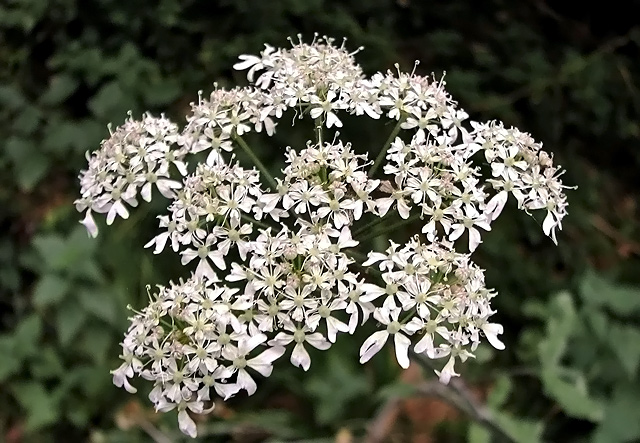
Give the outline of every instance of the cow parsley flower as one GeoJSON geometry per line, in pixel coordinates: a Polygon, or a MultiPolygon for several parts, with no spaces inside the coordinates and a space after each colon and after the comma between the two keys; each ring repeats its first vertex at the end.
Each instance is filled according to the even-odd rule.
{"type": "Polygon", "coordinates": [[[133,393],[139,377],[154,384],[149,397],[157,411],[177,410],[180,429],[189,436],[197,436],[197,424],[190,414],[204,414],[213,408],[215,395],[225,400],[244,390],[250,396],[260,387],[257,376],[270,377],[274,362],[283,356],[305,372],[311,367],[310,347],[325,352],[343,336],[368,325],[375,329],[360,347],[360,362],[365,363],[392,341],[398,365],[408,367],[412,353],[445,360],[436,373],[444,384],[457,375],[456,365],[469,359],[484,339],[496,349],[504,349],[502,325],[491,322],[493,291],[485,286],[484,272],[470,258],[499,217],[510,195],[526,214],[544,213],[543,232],[555,242],[568,208],[560,168],[531,136],[497,121],[474,122],[447,92],[445,81],[397,70],[365,75],[350,51],[330,38],[315,38],[312,43],[292,42],[290,49],[268,46],[258,55],[241,55],[234,69],[247,70],[249,86],[227,89],[216,86],[208,96],[199,93],[183,128],[163,116],[144,114],[139,121],[131,116],[87,157],[88,167],[80,173],[80,196],[74,203],[90,236],[98,235],[97,214],[104,214],[108,226],[127,216],[140,204],[161,196],[166,199],[166,210],[158,216],[158,230],[145,246],[157,254],[168,250],[180,256],[186,277],[149,291],[149,305],[134,313],[122,342],[122,364],[112,372],[114,384],[133,393]],[[250,132],[267,138],[304,118],[312,128],[306,142],[283,149],[284,167],[277,178],[263,165],[248,143],[250,132]],[[385,144],[374,148],[343,139],[336,130],[349,122],[348,115],[391,123],[392,130],[385,144]],[[373,237],[387,237],[387,250],[374,250],[373,237]],[[240,163],[234,153],[240,149],[252,163],[240,163]]]}

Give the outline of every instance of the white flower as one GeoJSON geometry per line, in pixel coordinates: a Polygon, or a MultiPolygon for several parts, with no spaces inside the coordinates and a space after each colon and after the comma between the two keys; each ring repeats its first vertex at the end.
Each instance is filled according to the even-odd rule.
{"type": "Polygon", "coordinates": [[[138,390],[129,383],[128,379],[133,377],[135,373],[139,371],[142,366],[142,362],[131,353],[125,352],[122,357],[125,361],[120,367],[112,372],[114,385],[125,388],[129,393],[136,393],[138,390]]]}
{"type": "Polygon", "coordinates": [[[341,109],[345,107],[339,100],[333,101],[337,98],[335,91],[329,91],[325,100],[322,101],[320,98],[313,96],[310,103],[319,105],[311,109],[310,116],[315,119],[324,114],[326,127],[330,128],[334,126],[338,127],[342,127],[342,123],[335,113],[332,111],[335,109],[341,109]]]}
{"type": "Polygon", "coordinates": [[[480,229],[489,231],[512,193],[520,210],[547,212],[541,229],[554,241],[568,211],[561,170],[530,135],[496,122],[467,122],[468,116],[444,88],[445,84],[416,74],[390,71],[367,77],[350,51],[327,38],[317,38],[310,44],[299,42],[284,50],[268,46],[257,56],[243,54],[234,69],[247,69],[250,86],[227,89],[216,86],[209,96],[198,95],[183,130],[163,116],[144,115],[140,121],[128,117],[93,153],[87,153],[88,168],[80,173],[80,197],[74,203],[90,236],[98,235],[95,214],[103,214],[109,226],[119,217],[128,218],[139,197],[146,202],[154,199],[153,185],[170,200],[159,220],[160,232],[146,244],[156,255],[168,248],[180,255],[183,267],[198,259],[194,274],[149,294],[149,305],[136,312],[122,342],[122,364],[112,372],[114,384],[134,393],[130,380],[137,376],[154,383],[149,398],[159,412],[177,408],[180,430],[195,437],[196,425],[188,412],[201,413],[214,394],[228,400],[241,389],[252,395],[257,389],[254,371],[267,378],[272,373],[274,361],[291,345],[290,363],[307,371],[312,363],[307,344],[321,350],[328,350],[340,332],[354,333],[360,325],[375,321],[384,327],[367,338],[360,349],[360,362],[367,362],[393,337],[396,359],[402,368],[409,366],[409,349],[415,334],[413,351],[433,359],[449,357],[439,375],[444,384],[456,374],[455,361],[465,362],[484,339],[500,350],[503,326],[490,322],[494,292],[485,285],[484,271],[471,261],[471,253],[482,243],[480,229]],[[314,126],[305,144],[285,148],[283,176],[276,178],[251,154],[252,131],[266,138],[289,126],[287,110],[314,126]],[[339,113],[397,121],[388,145],[361,155],[334,130],[350,120],[338,118],[339,113]],[[360,251],[366,237],[388,235],[404,239],[382,251],[360,251]],[[240,147],[256,164],[249,170],[238,163],[234,151],[240,147]],[[455,243],[468,230],[469,252],[460,252],[455,243]],[[416,217],[424,221],[421,234],[405,232],[416,217]],[[189,163],[187,157],[198,152],[205,161],[189,163]],[[223,286],[215,272],[227,270],[223,286]]]}
{"type": "Polygon", "coordinates": [[[272,363],[285,353],[285,348],[278,345],[271,347],[255,357],[247,359],[247,355],[251,352],[258,346],[267,340],[267,336],[261,333],[253,336],[245,336],[239,339],[237,348],[225,348],[222,352],[222,356],[231,362],[233,367],[237,373],[237,378],[236,383],[238,387],[247,391],[248,395],[253,395],[257,389],[257,385],[245,368],[250,367],[266,377],[270,375],[272,371],[272,363]]]}
{"type": "Polygon", "coordinates": [[[444,384],[448,384],[451,378],[461,375],[456,373],[454,368],[455,362],[455,358],[451,355],[447,363],[441,371],[435,371],[439,377],[439,381],[444,384]]]}
{"type": "Polygon", "coordinates": [[[469,247],[470,253],[474,251],[482,241],[480,232],[474,227],[477,226],[490,232],[491,228],[485,216],[480,214],[476,209],[470,206],[464,206],[464,213],[459,213],[458,218],[459,222],[453,224],[449,236],[449,241],[456,241],[467,229],[469,233],[469,247]]]}
{"type": "Polygon", "coordinates": [[[408,351],[411,341],[407,336],[402,334],[401,331],[407,331],[405,326],[401,324],[398,320],[401,310],[397,309],[390,311],[384,308],[379,308],[374,311],[374,316],[381,324],[386,326],[385,330],[375,332],[364,342],[360,349],[360,363],[364,363],[370,360],[374,355],[380,351],[388,339],[391,334],[393,336],[396,358],[399,364],[403,368],[408,368],[410,363],[408,355],[408,351]]]}
{"type": "Polygon", "coordinates": [[[307,321],[307,324],[313,324],[325,319],[327,330],[327,338],[331,343],[335,343],[338,332],[349,332],[349,326],[341,321],[337,318],[332,316],[332,312],[345,310],[347,306],[347,302],[344,300],[337,299],[327,303],[325,299],[322,304],[317,308],[317,313],[313,314],[307,321]]]}
{"type": "Polygon", "coordinates": [[[291,355],[290,361],[294,366],[303,368],[306,372],[310,368],[311,362],[310,356],[304,345],[305,342],[320,350],[327,350],[332,345],[319,333],[314,333],[308,334],[309,330],[305,327],[301,328],[296,328],[292,326],[285,326],[286,329],[293,333],[289,334],[282,332],[278,333],[274,339],[269,342],[269,345],[274,346],[278,345],[285,346],[295,341],[295,345],[291,355]]]}

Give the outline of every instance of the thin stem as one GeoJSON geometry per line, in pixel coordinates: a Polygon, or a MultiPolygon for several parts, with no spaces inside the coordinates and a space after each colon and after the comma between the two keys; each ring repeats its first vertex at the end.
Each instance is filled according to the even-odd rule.
{"type": "Polygon", "coordinates": [[[401,124],[404,122],[404,118],[400,118],[384,145],[377,157],[370,171],[370,176],[373,177],[375,173],[381,164],[385,157],[387,151],[399,132],[401,128],[401,124]]]}
{"type": "Polygon", "coordinates": [[[316,135],[316,140],[318,144],[318,145],[322,146],[323,142],[323,137],[322,139],[323,131],[323,127],[322,116],[318,117],[314,120],[316,135]]]}
{"type": "Polygon", "coordinates": [[[360,241],[368,240],[368,239],[377,237],[378,236],[392,231],[398,228],[411,223],[416,220],[420,218],[421,214],[416,214],[406,219],[399,222],[388,226],[381,230],[377,231],[373,231],[369,233],[358,239],[360,241]]]}
{"type": "Polygon", "coordinates": [[[378,217],[368,223],[355,231],[354,230],[353,237],[356,238],[360,235],[379,225],[379,224],[386,223],[389,219],[388,215],[392,213],[388,212],[384,217],[378,217]]]}
{"type": "Polygon", "coordinates": [[[275,228],[267,223],[256,220],[255,219],[244,214],[241,214],[241,219],[242,219],[250,223],[254,224],[263,228],[264,229],[269,229],[269,228],[273,229],[275,228]]]}
{"type": "MultiPolygon", "coordinates": [[[[516,443],[515,439],[497,423],[493,414],[487,406],[478,402],[461,379],[453,379],[446,385],[437,381],[430,382],[427,389],[418,389],[426,395],[436,395],[454,406],[491,432],[502,441],[512,443],[516,443]]],[[[414,361],[425,370],[429,370],[430,372],[434,369],[431,361],[421,354],[415,354],[414,361]]]]}
{"type": "Polygon", "coordinates": [[[234,138],[240,146],[250,158],[266,179],[275,191],[277,188],[277,183],[269,171],[259,159],[245,141],[239,136],[235,134],[234,138]]]}

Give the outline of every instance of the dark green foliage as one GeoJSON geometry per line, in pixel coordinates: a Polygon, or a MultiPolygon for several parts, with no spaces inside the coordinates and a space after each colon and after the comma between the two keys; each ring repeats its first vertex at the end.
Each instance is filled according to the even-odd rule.
{"type": "MultiPolygon", "coordinates": [[[[507,351],[491,354],[487,350],[463,369],[468,382],[490,390],[487,404],[506,433],[519,442],[559,441],[608,443],[640,441],[640,259],[638,198],[640,93],[635,79],[640,78],[640,31],[628,1],[571,8],[550,2],[476,2],[276,0],[271,1],[135,0],[10,0],[0,3],[0,393],[0,441],[74,441],[119,442],[152,441],[142,429],[151,423],[174,442],[181,438],[172,417],[156,419],[132,407],[131,398],[147,407],[143,386],[135,398],[112,386],[108,370],[117,366],[118,342],[127,324],[125,306],[142,307],[147,297],[145,286],[181,275],[175,257],[158,258],[141,248],[156,228],[157,205],[145,206],[94,241],[87,238],[71,205],[78,189],[75,177],[84,164],[84,151],[97,149],[109,122],[120,124],[128,112],[164,112],[181,122],[198,90],[210,91],[215,80],[222,85],[245,84],[243,76],[230,70],[238,54],[258,52],[264,43],[284,45],[299,32],[309,41],[315,32],[348,39],[350,48],[367,47],[357,58],[368,72],[392,68],[395,62],[408,71],[419,58],[418,73],[446,73],[447,88],[474,119],[499,119],[533,133],[568,171],[564,181],[580,188],[569,195],[569,216],[557,248],[543,236],[538,222],[508,209],[476,256],[500,294],[495,300],[498,320],[505,324],[507,351]]],[[[234,416],[209,417],[202,427],[202,441],[332,438],[342,427],[360,436],[383,402],[411,393],[401,381],[393,359],[380,356],[362,368],[355,358],[362,336],[340,342],[305,374],[280,361],[269,381],[263,381],[255,397],[229,401],[234,416]]],[[[362,152],[386,134],[345,126],[345,136],[362,152]]],[[[275,158],[278,147],[304,141],[300,127],[286,139],[279,134],[263,157],[275,158]]],[[[468,442],[491,442],[489,431],[474,423],[468,427],[468,442]]],[[[464,422],[437,434],[464,435],[464,422]]]]}

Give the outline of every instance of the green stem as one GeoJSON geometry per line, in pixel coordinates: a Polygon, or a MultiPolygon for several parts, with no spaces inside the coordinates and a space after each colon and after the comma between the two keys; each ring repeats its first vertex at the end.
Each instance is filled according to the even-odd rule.
{"type": "Polygon", "coordinates": [[[392,231],[398,228],[411,223],[416,220],[420,218],[421,214],[415,214],[407,219],[391,225],[387,226],[386,228],[379,231],[373,231],[369,233],[358,239],[358,241],[364,241],[392,231]]]}
{"type": "Polygon", "coordinates": [[[253,162],[254,164],[260,171],[265,178],[273,188],[273,190],[277,190],[277,183],[269,171],[259,159],[245,141],[239,136],[235,134],[234,138],[235,140],[245,152],[253,162]]]}
{"type": "Polygon", "coordinates": [[[404,122],[404,118],[401,117],[394,128],[377,157],[369,173],[372,178],[381,164],[385,157],[387,151],[399,132],[401,128],[401,124],[404,122]]]}
{"type": "MultiPolygon", "coordinates": [[[[454,406],[479,424],[483,426],[496,437],[496,440],[503,442],[516,443],[516,441],[497,421],[491,410],[485,405],[477,401],[461,379],[452,379],[447,386],[436,380],[433,381],[430,389],[424,394],[434,394],[438,396],[454,406]]],[[[425,370],[429,372],[433,371],[434,367],[430,360],[423,355],[415,354],[414,361],[425,370]]]]}
{"type": "Polygon", "coordinates": [[[318,144],[318,145],[322,146],[323,142],[322,136],[323,134],[323,124],[322,117],[318,117],[314,120],[316,135],[316,140],[318,144]]]}
{"type": "Polygon", "coordinates": [[[242,219],[250,223],[254,224],[263,228],[263,229],[267,229],[272,228],[270,229],[275,229],[275,228],[267,223],[262,222],[255,219],[244,214],[241,214],[241,219],[242,219]]]}
{"type": "Polygon", "coordinates": [[[389,219],[388,215],[392,213],[388,213],[383,217],[378,217],[373,220],[362,227],[358,229],[353,233],[353,237],[355,238],[359,236],[361,234],[366,232],[382,223],[386,223],[389,219]]]}

